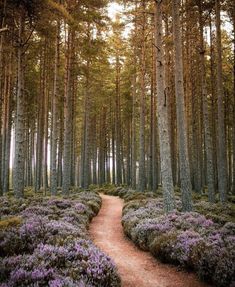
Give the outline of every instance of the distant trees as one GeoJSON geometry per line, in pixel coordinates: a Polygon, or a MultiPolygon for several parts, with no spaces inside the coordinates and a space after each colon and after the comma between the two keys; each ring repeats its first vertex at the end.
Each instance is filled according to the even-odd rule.
{"type": "Polygon", "coordinates": [[[178,187],[182,194],[183,211],[192,210],[191,190],[208,193],[209,201],[214,202],[219,198],[223,203],[234,189],[235,168],[234,87],[234,57],[233,34],[224,29],[223,21],[226,16],[234,26],[234,6],[228,1],[213,3],[205,0],[185,1],[181,4],[179,0],[155,1],[151,0],[125,1],[125,15],[119,15],[111,21],[107,18],[106,7],[109,1],[61,1],[57,0],[23,1],[0,1],[0,78],[1,106],[0,193],[6,193],[12,186],[17,197],[22,197],[26,186],[34,186],[35,191],[48,191],[55,196],[60,188],[66,195],[75,185],[86,189],[91,184],[113,183],[119,185],[124,184],[141,191],[163,189],[166,211],[174,210],[174,188],[178,187]],[[129,28],[125,29],[126,19],[129,28]]]}

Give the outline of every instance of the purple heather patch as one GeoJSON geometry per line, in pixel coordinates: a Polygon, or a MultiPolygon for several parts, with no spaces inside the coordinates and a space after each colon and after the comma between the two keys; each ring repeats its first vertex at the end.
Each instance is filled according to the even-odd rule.
{"type": "MultiPolygon", "coordinates": [[[[20,208],[16,201],[14,200],[15,209],[14,214],[19,214],[23,219],[22,225],[11,227],[0,231],[0,287],[30,286],[69,287],[120,286],[120,280],[117,274],[116,267],[110,258],[96,247],[89,239],[87,235],[87,231],[88,223],[94,215],[91,206],[86,203],[93,202],[99,206],[101,205],[101,198],[94,192],[85,191],[71,198],[39,198],[37,203],[37,199],[26,200],[24,208],[20,208]]],[[[11,208],[11,203],[5,199],[0,205],[11,208]]]]}
{"type": "MultiPolygon", "coordinates": [[[[175,211],[168,214],[163,214],[163,203],[162,199],[147,199],[145,200],[136,200],[130,201],[124,206],[122,221],[124,232],[141,248],[152,251],[154,255],[159,257],[168,262],[176,263],[187,268],[194,269],[200,277],[213,282],[217,286],[229,286],[235,276],[235,224],[231,222],[224,224],[215,223],[214,221],[197,212],[189,212],[183,213],[179,211],[175,211]]],[[[181,203],[176,201],[177,209],[180,210],[181,203]]]]}

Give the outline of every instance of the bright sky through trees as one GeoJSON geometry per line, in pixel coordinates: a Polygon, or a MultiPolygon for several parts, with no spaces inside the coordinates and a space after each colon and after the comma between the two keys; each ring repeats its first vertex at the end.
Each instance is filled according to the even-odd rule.
{"type": "Polygon", "coordinates": [[[123,6],[116,3],[110,3],[108,7],[109,18],[110,17],[112,19],[114,19],[117,13],[119,13],[123,12],[123,6]]]}

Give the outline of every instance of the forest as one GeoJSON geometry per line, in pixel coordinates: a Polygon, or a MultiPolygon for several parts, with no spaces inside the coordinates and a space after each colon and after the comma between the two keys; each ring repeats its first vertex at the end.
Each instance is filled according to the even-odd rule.
{"type": "Polygon", "coordinates": [[[32,286],[69,287],[158,287],[201,287],[206,286],[235,287],[235,1],[229,0],[0,0],[0,264],[0,287],[32,286]]]}

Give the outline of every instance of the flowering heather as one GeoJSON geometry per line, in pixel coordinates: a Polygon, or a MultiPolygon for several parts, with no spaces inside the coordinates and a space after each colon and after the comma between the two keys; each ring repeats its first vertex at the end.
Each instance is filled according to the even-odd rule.
{"type": "Polygon", "coordinates": [[[192,266],[191,265],[190,258],[193,248],[199,244],[203,243],[204,239],[200,236],[200,234],[194,231],[188,230],[181,232],[177,236],[175,245],[172,246],[172,251],[169,255],[172,259],[172,260],[176,262],[178,261],[178,263],[187,267],[194,267],[192,266]]]}
{"type": "Polygon", "coordinates": [[[59,208],[60,209],[66,209],[71,207],[72,206],[72,202],[70,200],[66,199],[59,199],[55,198],[57,199],[53,198],[55,199],[50,199],[48,202],[48,206],[55,206],[59,208]]]}
{"type": "Polygon", "coordinates": [[[88,208],[84,205],[86,204],[81,203],[77,203],[74,205],[74,210],[75,208],[76,212],[81,213],[86,213],[87,209],[88,208]]]}
{"type": "MultiPolygon", "coordinates": [[[[101,205],[101,199],[96,193],[87,191],[67,198],[38,198],[38,200],[33,198],[22,201],[24,208],[20,208],[14,199],[15,213],[23,219],[16,225],[7,227],[0,231],[0,287],[10,286],[14,287],[23,286],[75,287],[109,286],[120,286],[120,280],[117,274],[116,268],[111,259],[97,248],[89,239],[87,233],[88,224],[95,214],[94,209],[97,211],[101,205]]],[[[11,208],[11,203],[4,199],[3,205],[11,208]]]]}
{"type": "MultiPolygon", "coordinates": [[[[167,262],[180,265],[186,268],[195,270],[199,277],[212,282],[217,286],[232,286],[232,281],[235,277],[235,223],[231,222],[225,222],[222,220],[213,221],[213,216],[206,216],[206,213],[201,214],[197,212],[188,212],[184,213],[180,212],[182,206],[177,198],[176,201],[177,210],[167,214],[163,214],[163,203],[162,199],[154,198],[149,199],[141,197],[138,201],[139,192],[135,195],[131,191],[131,196],[134,200],[128,200],[124,207],[123,212],[122,223],[125,234],[136,244],[142,249],[151,251],[153,255],[167,262]]],[[[198,203],[197,209],[198,211],[200,206],[198,203]]],[[[227,210],[226,214],[231,215],[227,210]]]]}

